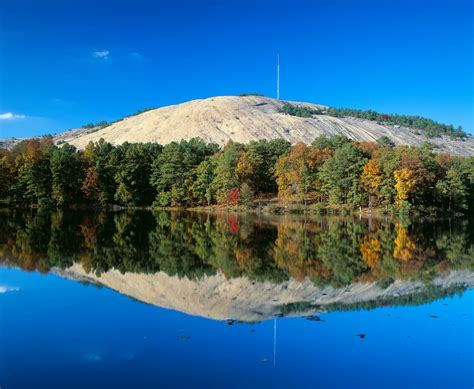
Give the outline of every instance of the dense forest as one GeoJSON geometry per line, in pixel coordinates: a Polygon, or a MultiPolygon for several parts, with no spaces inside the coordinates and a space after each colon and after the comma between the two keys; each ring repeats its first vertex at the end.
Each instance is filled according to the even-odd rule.
{"type": "Polygon", "coordinates": [[[102,140],[88,145],[83,151],[67,144],[57,147],[49,137],[23,141],[10,150],[0,150],[0,201],[8,206],[59,207],[91,206],[104,208],[113,205],[130,207],[145,206],[161,207],[230,206],[256,207],[277,198],[280,208],[298,206],[306,210],[319,210],[324,208],[349,210],[367,207],[398,211],[440,209],[447,211],[472,212],[474,203],[474,157],[460,158],[434,152],[428,145],[417,148],[396,146],[386,137],[375,142],[356,142],[338,135],[332,138],[319,137],[310,145],[299,143],[292,145],[281,139],[254,141],[246,145],[230,142],[221,150],[216,144],[207,144],[198,139],[171,143],[167,145],[130,143],[114,146],[102,140]]]}

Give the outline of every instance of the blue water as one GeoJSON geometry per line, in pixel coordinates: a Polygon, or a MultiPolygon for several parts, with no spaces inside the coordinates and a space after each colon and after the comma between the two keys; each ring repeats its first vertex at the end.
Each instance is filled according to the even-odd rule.
{"type": "Polygon", "coordinates": [[[232,325],[140,303],[114,291],[58,277],[4,267],[0,269],[0,383],[1,389],[20,388],[169,387],[324,388],[472,388],[474,384],[474,364],[473,323],[474,291],[465,291],[462,295],[441,299],[426,305],[328,313],[320,316],[325,321],[315,322],[300,318],[281,318],[256,324],[237,324],[232,325]],[[359,332],[367,335],[364,339],[358,337],[359,332]]]}

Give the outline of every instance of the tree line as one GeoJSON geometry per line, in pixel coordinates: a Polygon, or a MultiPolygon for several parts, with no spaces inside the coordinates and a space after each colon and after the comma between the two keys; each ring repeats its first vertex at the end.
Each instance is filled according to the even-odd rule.
{"type": "Polygon", "coordinates": [[[303,117],[305,118],[323,114],[335,117],[347,117],[358,118],[376,122],[380,124],[384,123],[395,126],[401,126],[421,131],[429,137],[439,137],[443,135],[453,138],[465,138],[468,136],[459,125],[456,129],[453,125],[440,123],[428,118],[415,115],[405,115],[381,113],[371,110],[364,110],[344,108],[338,108],[330,107],[326,110],[313,108],[299,104],[285,103],[279,111],[281,113],[293,116],[303,117]]]}
{"type": "Polygon", "coordinates": [[[341,108],[335,108],[331,107],[326,112],[328,115],[336,117],[351,117],[364,119],[381,123],[386,123],[391,125],[395,125],[406,127],[424,132],[429,137],[438,137],[444,135],[454,138],[464,138],[468,136],[459,125],[456,129],[453,125],[440,123],[428,118],[423,117],[416,115],[405,115],[380,113],[372,110],[364,110],[341,108]]]}
{"type": "Polygon", "coordinates": [[[356,142],[340,136],[329,138],[321,136],[308,145],[301,143],[291,145],[282,139],[253,141],[246,145],[230,141],[222,150],[215,144],[207,144],[199,139],[171,143],[164,146],[152,143],[125,143],[116,147],[102,140],[96,143],[89,143],[83,151],[65,143],[60,148],[48,137],[23,141],[9,150],[0,150],[0,201],[13,206],[45,206],[68,207],[85,205],[104,208],[113,205],[132,207],[146,206],[161,207],[187,207],[216,205],[238,205],[253,207],[259,201],[277,196],[282,204],[299,204],[317,209],[324,207],[355,209],[362,207],[382,207],[398,210],[439,208],[449,211],[472,212],[474,201],[474,157],[461,158],[435,152],[427,145],[420,147],[395,146],[387,137],[374,142],[356,142]]]}

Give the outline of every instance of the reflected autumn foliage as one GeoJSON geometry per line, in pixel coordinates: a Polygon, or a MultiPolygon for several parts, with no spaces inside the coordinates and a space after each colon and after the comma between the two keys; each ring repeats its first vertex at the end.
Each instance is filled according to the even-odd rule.
{"type": "Polygon", "coordinates": [[[376,270],[382,257],[382,251],[381,242],[377,238],[366,235],[363,241],[360,246],[360,250],[364,261],[372,271],[376,270]]]}
{"type": "Polygon", "coordinates": [[[228,278],[240,277],[276,283],[292,278],[298,281],[312,280],[315,284],[339,287],[355,282],[391,282],[396,279],[409,279],[430,280],[438,274],[444,274],[454,269],[474,269],[474,237],[468,220],[444,221],[425,223],[396,220],[362,219],[335,217],[307,218],[250,216],[252,215],[133,211],[115,212],[96,212],[86,211],[52,212],[30,210],[26,212],[0,212],[0,262],[30,271],[47,272],[54,268],[65,268],[80,262],[86,271],[99,275],[111,269],[122,272],[151,273],[162,271],[170,275],[195,279],[221,271],[228,278]]]}
{"type": "Polygon", "coordinates": [[[308,277],[314,278],[321,277],[328,277],[330,273],[323,263],[317,259],[316,235],[314,230],[307,228],[304,223],[292,222],[281,223],[277,228],[278,235],[274,245],[274,259],[278,267],[284,270],[295,279],[299,281],[303,281],[308,277]]]}

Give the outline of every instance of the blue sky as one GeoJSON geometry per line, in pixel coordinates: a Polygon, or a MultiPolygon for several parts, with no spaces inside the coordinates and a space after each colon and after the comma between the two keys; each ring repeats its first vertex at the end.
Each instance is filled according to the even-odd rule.
{"type": "Polygon", "coordinates": [[[474,133],[473,94],[473,4],[472,0],[272,1],[108,1],[46,1],[0,0],[0,137],[19,137],[57,132],[93,121],[116,119],[146,107],[173,104],[197,98],[253,92],[274,96],[276,52],[281,55],[281,98],[319,103],[339,107],[370,109],[391,113],[419,114],[443,122],[461,126],[470,133],[474,133]]]}

